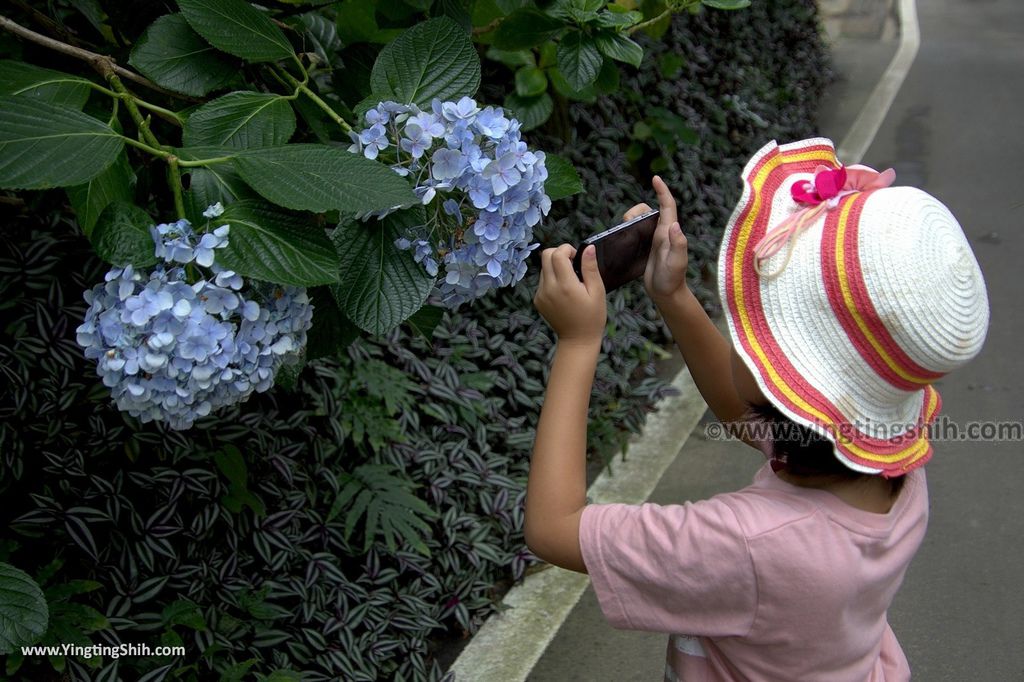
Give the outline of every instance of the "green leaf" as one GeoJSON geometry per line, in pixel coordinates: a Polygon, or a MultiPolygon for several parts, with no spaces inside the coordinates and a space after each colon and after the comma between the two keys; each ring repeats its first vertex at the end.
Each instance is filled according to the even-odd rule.
{"type": "Polygon", "coordinates": [[[251,62],[268,62],[291,57],[294,53],[291,45],[280,28],[267,15],[243,0],[177,0],[179,6],[192,28],[216,48],[251,62]]]}
{"type": "Polygon", "coordinates": [[[440,307],[425,305],[405,321],[410,325],[410,327],[428,341],[432,339],[434,331],[443,318],[446,309],[440,307]]]}
{"type": "Polygon", "coordinates": [[[300,144],[246,151],[235,156],[234,163],[241,177],[260,194],[274,203],[289,208],[321,212],[334,209],[359,213],[381,210],[395,206],[410,206],[418,201],[408,182],[385,165],[339,148],[313,144],[300,144]]]}
{"type": "Polygon", "coordinates": [[[423,109],[429,110],[432,99],[456,100],[463,96],[473,97],[480,85],[481,71],[480,61],[469,35],[450,18],[441,16],[416,24],[382,49],[375,62],[371,74],[371,86],[373,94],[383,100],[391,99],[401,103],[415,103],[423,109]]]}
{"type": "Polygon", "coordinates": [[[188,168],[189,188],[184,197],[187,217],[195,224],[203,222],[207,219],[201,215],[208,207],[218,202],[225,206],[242,199],[258,199],[259,197],[240,177],[231,164],[221,163],[203,167],[188,168]]]}
{"type": "Polygon", "coordinates": [[[325,357],[336,357],[360,335],[360,330],[348,320],[338,307],[328,287],[314,287],[308,290],[314,312],[312,326],[307,334],[306,357],[307,361],[325,357]]]}
{"type": "Polygon", "coordinates": [[[640,22],[644,15],[638,11],[627,10],[618,5],[611,5],[610,8],[618,8],[618,11],[614,10],[603,10],[599,12],[597,20],[595,22],[596,26],[604,28],[614,28],[621,29],[630,27],[640,22]]]}
{"type": "Polygon", "coordinates": [[[339,307],[350,321],[371,334],[380,335],[389,332],[421,308],[436,281],[414,260],[411,252],[398,250],[393,243],[412,227],[425,224],[425,211],[420,205],[411,209],[389,215],[383,221],[366,224],[355,220],[341,223],[331,236],[341,260],[341,276],[339,284],[332,286],[332,291],[339,307]]]}
{"type": "Polygon", "coordinates": [[[526,8],[515,11],[500,23],[495,31],[493,46],[503,50],[520,50],[534,47],[546,42],[560,34],[566,27],[566,23],[562,20],[551,16],[533,8],[526,8]]]}
{"type": "Polygon", "coordinates": [[[643,57],[643,48],[637,43],[624,34],[607,31],[597,33],[595,38],[597,47],[601,53],[615,60],[625,62],[637,67],[641,64],[643,57]]]}
{"type": "Polygon", "coordinates": [[[196,631],[207,631],[207,625],[199,607],[196,603],[184,598],[179,598],[165,607],[161,613],[163,624],[171,626],[182,625],[196,631]]]}
{"type": "Polygon", "coordinates": [[[282,145],[288,142],[296,127],[295,115],[287,99],[281,96],[267,93],[241,91],[230,93],[205,104],[193,111],[185,123],[183,133],[183,144],[187,146],[210,145],[241,149],[282,145]]]}
{"type": "Polygon", "coordinates": [[[601,55],[593,39],[579,31],[572,31],[563,36],[558,46],[557,57],[558,69],[573,89],[581,90],[594,82],[596,78],[602,63],[601,55]]]}
{"type": "Polygon", "coordinates": [[[573,165],[568,160],[549,152],[545,152],[545,166],[549,174],[544,185],[544,191],[552,201],[564,198],[584,191],[581,179],[573,165]]]}
{"type": "Polygon", "coordinates": [[[21,646],[34,644],[46,632],[49,616],[47,605],[41,590],[28,574],[6,563],[0,563],[0,655],[10,654],[21,646]]]}
{"type": "Polygon", "coordinates": [[[397,35],[401,33],[402,29],[379,29],[376,19],[374,4],[361,0],[345,0],[336,5],[336,23],[339,39],[346,45],[357,43],[388,43],[397,35]]]}
{"type": "Polygon", "coordinates": [[[129,63],[157,84],[174,91],[193,96],[201,96],[226,86],[237,74],[238,68],[224,55],[206,43],[190,26],[182,14],[176,13],[160,17],[150,25],[134,46],[129,57],[129,63]]]}
{"type": "Polygon", "coordinates": [[[619,69],[616,63],[612,59],[604,58],[602,65],[594,85],[595,90],[602,94],[609,94],[617,91],[619,87],[620,77],[619,69]]]}
{"type": "Polygon", "coordinates": [[[521,131],[527,131],[533,129],[547,121],[553,111],[553,100],[546,91],[535,97],[522,97],[514,93],[507,95],[504,101],[504,106],[510,110],[513,116],[522,123],[521,131]]]}
{"type": "Polygon", "coordinates": [[[133,201],[134,188],[136,177],[129,164],[126,155],[122,152],[117,158],[115,162],[87,183],[69,187],[66,190],[80,226],[87,237],[91,234],[100,214],[111,202],[118,201],[129,203],[133,201]]]}
{"type": "Polygon", "coordinates": [[[491,46],[484,55],[488,58],[497,61],[511,68],[522,66],[536,66],[536,60],[533,54],[530,50],[502,50],[495,47],[491,46]]]}
{"type": "Polygon", "coordinates": [[[516,94],[522,97],[532,97],[540,94],[546,91],[547,87],[547,79],[542,70],[536,67],[528,66],[517,70],[515,74],[515,80],[516,94]]]}
{"type": "Polygon", "coordinates": [[[137,268],[147,267],[156,263],[155,244],[149,229],[155,223],[144,210],[132,204],[121,201],[113,201],[102,211],[90,235],[90,240],[98,255],[110,264],[120,267],[130,264],[137,268]]]}
{"type": "Polygon", "coordinates": [[[701,4],[714,9],[727,10],[737,10],[746,8],[750,6],[750,0],[701,0],[701,4]]]}
{"type": "Polygon", "coordinates": [[[558,68],[550,68],[547,72],[550,84],[554,89],[557,92],[568,99],[592,104],[596,100],[597,94],[596,82],[581,89],[574,88],[567,80],[558,68]]]}
{"type": "MultiPolygon", "coordinates": [[[[404,540],[429,557],[429,551],[421,537],[432,530],[426,520],[438,518],[439,514],[413,493],[414,484],[392,465],[363,464],[350,473],[342,473],[341,478],[347,482],[338,499],[351,499],[354,490],[359,492],[346,514],[344,534],[346,538],[350,536],[360,518],[366,513],[364,532],[364,550],[368,550],[378,533],[384,536],[388,546],[393,552],[396,548],[396,537],[404,540]]],[[[334,506],[340,507],[337,500],[334,506]]]]}
{"type": "Polygon", "coordinates": [[[244,458],[238,448],[232,445],[225,445],[222,450],[219,450],[214,453],[214,458],[216,466],[225,476],[231,484],[242,487],[246,487],[247,477],[247,469],[244,458]]]}
{"type": "Polygon", "coordinates": [[[115,161],[124,146],[121,136],[104,123],[79,111],[20,96],[0,97],[0,187],[12,189],[41,189],[82,184],[90,180],[115,161]]]}
{"type": "Polygon", "coordinates": [[[338,258],[333,246],[322,229],[310,224],[308,220],[260,202],[246,200],[230,204],[213,224],[231,224],[227,246],[218,252],[218,262],[241,275],[263,281],[300,286],[310,286],[338,281],[338,258]]]}
{"type": "Polygon", "coordinates": [[[257,659],[250,659],[234,665],[224,671],[221,675],[219,682],[242,682],[245,675],[251,667],[257,663],[257,659]]]}
{"type": "Polygon", "coordinates": [[[81,77],[43,68],[19,61],[5,59],[0,61],[0,95],[21,95],[52,104],[80,110],[85,104],[92,88],[89,81],[81,77]]]}

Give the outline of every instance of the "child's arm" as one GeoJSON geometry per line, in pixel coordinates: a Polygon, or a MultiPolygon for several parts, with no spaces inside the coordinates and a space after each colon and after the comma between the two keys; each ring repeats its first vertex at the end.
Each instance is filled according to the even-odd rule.
{"type": "Polygon", "coordinates": [[[527,488],[524,533],[526,544],[535,555],[548,562],[576,572],[587,573],[579,545],[579,523],[586,500],[586,436],[589,401],[600,345],[600,337],[595,343],[574,345],[558,342],[550,373],[532,455],[527,488]]]}
{"type": "MultiPolygon", "coordinates": [[[[717,329],[686,284],[685,276],[688,262],[687,241],[678,224],[676,204],[667,186],[659,176],[654,176],[652,183],[658,198],[660,217],[653,239],[652,249],[644,276],[645,289],[660,311],[676,342],[696,385],[713,413],[722,422],[734,421],[746,411],[746,405],[733,386],[730,343],[717,329]]],[[[625,213],[626,220],[651,210],[648,204],[638,204],[625,213]]]]}
{"type": "Polygon", "coordinates": [[[573,270],[571,261],[576,249],[566,244],[542,251],[542,273],[534,304],[554,330],[558,338],[536,435],[528,480],[525,508],[524,533],[527,546],[541,559],[570,570],[587,573],[579,543],[579,525],[586,499],[586,435],[589,400],[607,317],[604,285],[600,278],[593,247],[584,254],[582,266],[584,282],[580,282],[573,270]]]}

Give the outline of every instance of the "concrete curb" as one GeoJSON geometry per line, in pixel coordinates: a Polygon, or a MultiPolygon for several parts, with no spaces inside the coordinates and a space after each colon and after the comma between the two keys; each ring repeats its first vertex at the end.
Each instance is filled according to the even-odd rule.
{"type": "MultiPolygon", "coordinates": [[[[589,584],[588,575],[550,566],[528,576],[504,596],[503,603],[509,609],[492,615],[483,625],[450,668],[458,682],[478,680],[509,682],[524,681],[589,584]]],[[[627,458],[621,452],[612,459],[613,477],[605,469],[588,489],[590,503],[620,502],[638,504],[646,500],[693,430],[707,408],[688,370],[683,367],[670,385],[680,391],[680,395],[666,397],[657,403],[655,412],[649,415],[644,429],[629,445],[627,458]]]]}

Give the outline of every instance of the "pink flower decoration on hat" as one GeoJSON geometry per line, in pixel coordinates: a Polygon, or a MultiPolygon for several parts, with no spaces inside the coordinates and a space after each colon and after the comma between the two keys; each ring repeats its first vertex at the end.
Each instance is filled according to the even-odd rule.
{"type": "Polygon", "coordinates": [[[794,200],[799,203],[809,205],[817,205],[827,200],[835,198],[843,189],[847,180],[847,171],[845,165],[835,169],[831,169],[823,165],[816,169],[813,181],[798,181],[792,185],[791,192],[794,200]]]}

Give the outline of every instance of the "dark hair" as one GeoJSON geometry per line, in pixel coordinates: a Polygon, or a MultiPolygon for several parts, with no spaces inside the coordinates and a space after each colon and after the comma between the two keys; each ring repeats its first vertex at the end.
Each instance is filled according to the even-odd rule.
{"type": "MultiPolygon", "coordinates": [[[[778,408],[771,404],[758,404],[748,403],[747,419],[769,423],[771,428],[774,455],[778,458],[783,469],[794,476],[829,476],[841,480],[864,480],[878,475],[858,472],[847,467],[835,456],[833,442],[807,427],[796,423],[784,415],[778,408]]],[[[901,489],[905,481],[905,476],[889,478],[891,495],[895,497],[901,489]]]]}

